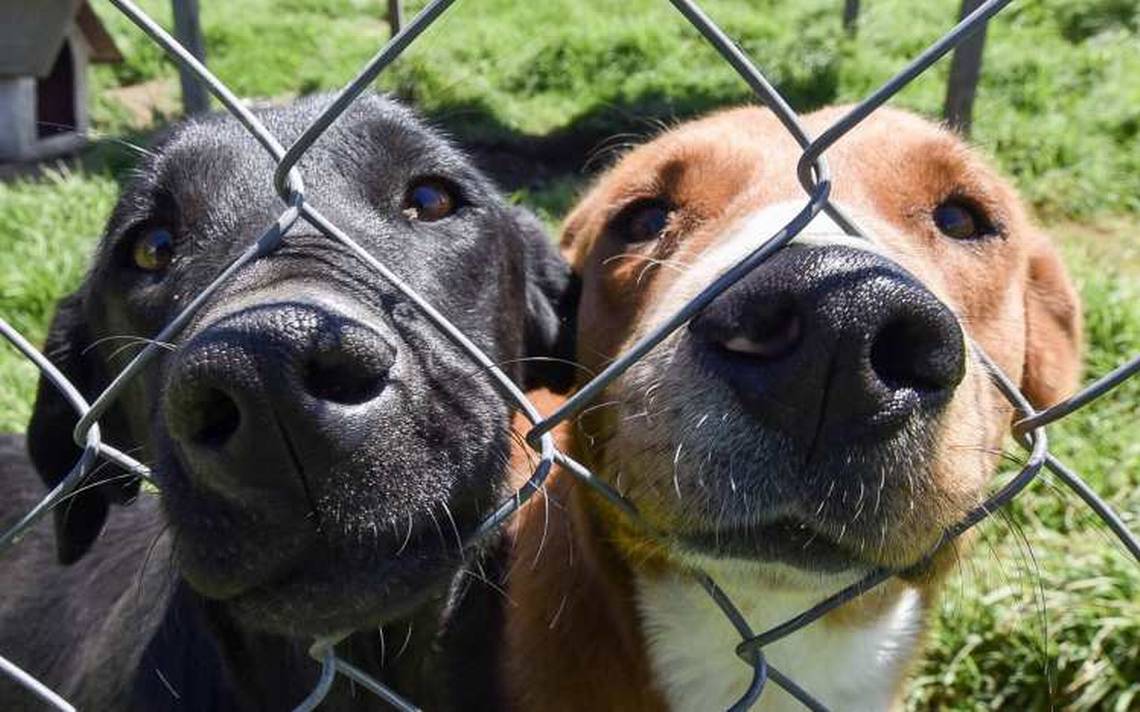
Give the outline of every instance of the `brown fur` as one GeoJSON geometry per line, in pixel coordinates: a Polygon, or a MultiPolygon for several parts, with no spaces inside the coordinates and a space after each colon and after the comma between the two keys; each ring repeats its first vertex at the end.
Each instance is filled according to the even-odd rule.
{"type": "MultiPolygon", "coordinates": [[[[966,330],[1038,406],[1049,405],[1073,390],[1079,375],[1081,321],[1076,294],[1048,237],[1031,223],[1014,190],[956,137],[910,114],[882,109],[827,152],[834,176],[833,199],[877,221],[867,227],[879,237],[895,259],[956,310],[966,330]],[[940,235],[928,218],[933,207],[952,193],[971,197],[1003,228],[1007,238],[981,246],[956,244],[940,235]]],[[[801,151],[769,112],[751,107],[727,111],[681,126],[630,152],[595,184],[564,223],[562,246],[583,284],[579,316],[579,361],[595,371],[622,352],[644,330],[646,311],[677,277],[667,261],[682,265],[712,247],[740,217],[768,204],[804,197],[793,169],[801,151]],[[633,200],[664,195],[677,209],[664,237],[647,245],[622,245],[606,234],[607,222],[633,200]]],[[[510,578],[506,681],[516,709],[661,710],[666,705],[653,680],[635,609],[632,573],[669,565],[667,555],[637,537],[567,473],[555,472],[543,500],[524,510],[513,525],[517,544],[510,578]]],[[[941,530],[980,500],[1012,414],[1007,404],[990,390],[974,399],[956,398],[939,438],[941,449],[931,475],[945,501],[931,504],[912,522],[899,523],[899,543],[882,556],[888,565],[914,559],[923,540],[907,545],[907,531],[941,530]]],[[[614,409],[600,406],[557,431],[566,449],[602,477],[644,471],[645,481],[619,482],[657,527],[677,526],[678,516],[656,493],[653,462],[638,468],[639,453],[606,454],[606,442],[619,426],[614,409]]],[[[893,602],[905,586],[894,581],[825,617],[821,625],[857,625],[893,602]]],[[[957,556],[947,546],[917,584],[927,608],[957,556]]],[[[818,134],[845,111],[832,107],[805,118],[810,131],[818,134]]],[[[986,378],[975,365],[974,379],[986,378]]]]}

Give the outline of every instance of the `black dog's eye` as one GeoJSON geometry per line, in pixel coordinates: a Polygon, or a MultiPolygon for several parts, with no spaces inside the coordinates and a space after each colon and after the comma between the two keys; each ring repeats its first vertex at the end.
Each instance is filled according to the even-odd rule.
{"type": "Polygon", "coordinates": [[[148,272],[160,272],[166,269],[172,260],[174,253],[174,237],[169,229],[160,226],[148,228],[141,232],[133,244],[132,259],[135,267],[148,272]]]}
{"type": "Polygon", "coordinates": [[[933,221],[940,232],[947,236],[957,240],[974,240],[988,236],[995,232],[994,228],[981,210],[959,199],[949,199],[938,205],[933,212],[933,221]]]}
{"type": "Polygon", "coordinates": [[[632,243],[643,242],[656,239],[664,232],[669,223],[672,213],[672,206],[660,199],[650,199],[635,202],[624,210],[615,223],[617,234],[626,242],[632,243]]]}
{"type": "Polygon", "coordinates": [[[412,184],[409,188],[405,197],[403,209],[404,214],[410,219],[425,222],[433,222],[452,215],[458,207],[458,201],[453,190],[443,182],[437,179],[423,179],[412,184]]]}

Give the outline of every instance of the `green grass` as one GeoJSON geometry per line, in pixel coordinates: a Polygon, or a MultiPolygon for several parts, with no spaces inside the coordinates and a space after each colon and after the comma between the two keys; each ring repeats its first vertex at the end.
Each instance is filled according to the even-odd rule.
{"type": "MultiPolygon", "coordinates": [[[[1140,52],[1140,6],[1133,0],[1022,0],[990,27],[973,139],[1012,175],[1062,245],[1085,302],[1088,378],[1104,373],[1135,352],[1140,344],[1140,52]]],[[[651,135],[658,124],[750,99],[742,83],[663,0],[466,1],[456,7],[381,78],[380,85],[412,100],[462,138],[506,140],[558,134],[586,136],[586,145],[616,134],[651,135]]],[[[1034,485],[1002,518],[985,522],[977,548],[947,588],[926,657],[908,701],[914,709],[1140,709],[1140,573],[1073,495],[1043,481],[1034,485]]],[[[958,0],[866,2],[856,40],[841,33],[838,0],[796,2],[707,0],[706,7],[759,63],[798,109],[855,100],[886,79],[954,20],[958,0]]],[[[203,5],[209,64],[241,97],[278,98],[341,87],[387,37],[378,3],[359,0],[238,0],[203,5]]],[[[0,185],[0,314],[35,342],[42,341],[53,301],[80,281],[89,252],[134,157],[123,145],[107,141],[71,169],[0,185]]],[[[1104,493],[1135,529],[1140,528],[1140,445],[1134,435],[1140,414],[1140,383],[1135,381],[1050,429],[1052,449],[1104,493]]],[[[96,133],[137,139],[177,115],[177,74],[160,52],[104,3],[97,4],[128,60],[94,72],[96,133]]],[[[11,349],[0,346],[0,429],[19,430],[27,421],[35,374],[11,349]]],[[[582,175],[557,175],[517,191],[514,197],[556,223],[582,187],[582,175]]],[[[903,91],[895,102],[936,118],[942,101],[947,67],[944,62],[903,91]]],[[[167,22],[167,0],[143,0],[142,5],[167,22]]]]}
{"type": "MultiPolygon", "coordinates": [[[[1101,524],[1076,497],[1046,475],[1008,509],[1006,516],[982,524],[980,542],[947,588],[921,673],[912,688],[910,703],[914,709],[1002,709],[1135,710],[1140,703],[1140,570],[1101,524]]],[[[1140,345],[1140,242],[1135,239],[1137,223],[1120,220],[1095,230],[1069,225],[1053,227],[1052,233],[1061,241],[1069,267],[1081,289],[1089,344],[1086,369],[1090,378],[1122,363],[1140,345]]],[[[1140,443],[1133,437],[1140,410],[1140,381],[1133,379],[1104,399],[1050,428],[1051,451],[1079,472],[1128,519],[1134,532],[1140,527],[1140,443]]]]}
{"type": "MultiPolygon", "coordinates": [[[[644,117],[686,117],[715,107],[751,100],[745,85],[664,0],[518,2],[510,0],[459,3],[381,78],[380,85],[415,100],[465,136],[542,134],[561,129],[607,134],[648,131],[644,117]]],[[[1140,210],[1140,81],[1140,4],[1127,0],[1023,0],[1000,14],[989,29],[974,139],[996,157],[1040,211],[1054,217],[1140,210]]],[[[881,0],[865,3],[857,38],[851,40],[841,31],[836,0],[761,1],[707,0],[707,9],[758,63],[798,109],[858,99],[880,84],[954,22],[959,0],[881,0]]],[[[241,96],[276,97],[341,87],[388,35],[377,3],[354,0],[244,0],[205,5],[203,19],[211,67],[241,96]]],[[[108,6],[99,5],[129,59],[127,63],[97,72],[98,87],[163,80],[173,93],[175,71],[155,47],[108,6]]],[[[943,99],[948,62],[942,62],[905,89],[895,103],[937,118],[943,99]]],[[[125,123],[122,108],[101,100],[94,113],[108,129],[125,123]]],[[[140,4],[165,20],[169,2],[146,0],[140,4]]],[[[423,3],[409,1],[409,13],[423,3]]]]}
{"type": "MultiPolygon", "coordinates": [[[[32,182],[0,183],[0,305],[0,316],[36,345],[42,344],[55,301],[81,281],[92,248],[117,194],[117,183],[107,176],[53,171],[42,180],[32,182]]],[[[5,343],[0,349],[0,431],[22,431],[28,419],[36,381],[36,369],[5,343]]]]}

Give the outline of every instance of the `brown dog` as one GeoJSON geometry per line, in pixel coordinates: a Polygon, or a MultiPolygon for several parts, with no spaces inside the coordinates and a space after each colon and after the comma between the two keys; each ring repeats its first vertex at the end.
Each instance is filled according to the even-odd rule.
{"type": "MultiPolygon", "coordinates": [[[[620,378],[562,436],[569,451],[629,497],[667,542],[650,542],[610,507],[560,472],[551,482],[547,503],[529,507],[518,520],[507,626],[506,684],[517,708],[583,710],[723,710],[745,692],[752,672],[733,655],[740,637],[685,569],[699,565],[724,587],[757,632],[783,622],[879,565],[907,573],[766,649],[768,660],[832,709],[882,710],[898,704],[938,585],[955,559],[950,547],[928,559],[946,529],[983,500],[1012,414],[963,338],[967,332],[1038,406],[1053,402],[1073,388],[1079,375],[1080,321],[1076,295],[1051,244],[1030,222],[1014,190],[955,136],[907,113],[881,109],[827,152],[836,181],[832,197],[872,239],[850,238],[821,215],[795,241],[729,289],[620,378]]],[[[776,232],[806,202],[793,170],[801,151],[770,112],[744,107],[681,126],[631,152],[595,184],[564,224],[563,247],[584,285],[579,315],[579,361],[596,371],[677,310],[721,273],[776,232]]],[[[798,709],[793,698],[769,684],[756,709],[798,709]]],[[[817,135],[843,113],[828,108],[805,119],[817,135]]]]}

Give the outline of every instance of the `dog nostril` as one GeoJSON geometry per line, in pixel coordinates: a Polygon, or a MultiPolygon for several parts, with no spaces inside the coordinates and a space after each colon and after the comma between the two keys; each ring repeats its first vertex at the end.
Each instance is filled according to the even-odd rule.
{"type": "Polygon", "coordinates": [[[322,400],[348,405],[364,403],[376,397],[383,388],[387,377],[387,370],[378,364],[370,363],[370,359],[358,359],[348,352],[339,350],[319,351],[311,357],[306,367],[304,375],[304,384],[307,391],[312,395],[322,400]]]}
{"type": "Polygon", "coordinates": [[[776,359],[786,355],[797,347],[802,336],[802,322],[798,314],[789,307],[775,310],[750,324],[746,332],[735,336],[723,342],[722,347],[729,351],[766,359],[776,359]]]}
{"type": "Polygon", "coordinates": [[[908,317],[891,321],[875,335],[870,352],[870,366],[876,377],[885,385],[893,390],[908,388],[927,393],[937,393],[950,390],[960,382],[964,372],[964,347],[960,330],[954,325],[950,328],[940,320],[908,317]]]}
{"type": "Polygon", "coordinates": [[[239,407],[229,395],[217,389],[209,389],[195,406],[195,422],[191,435],[191,440],[197,444],[209,447],[222,447],[239,428],[241,418],[239,407]]]}

